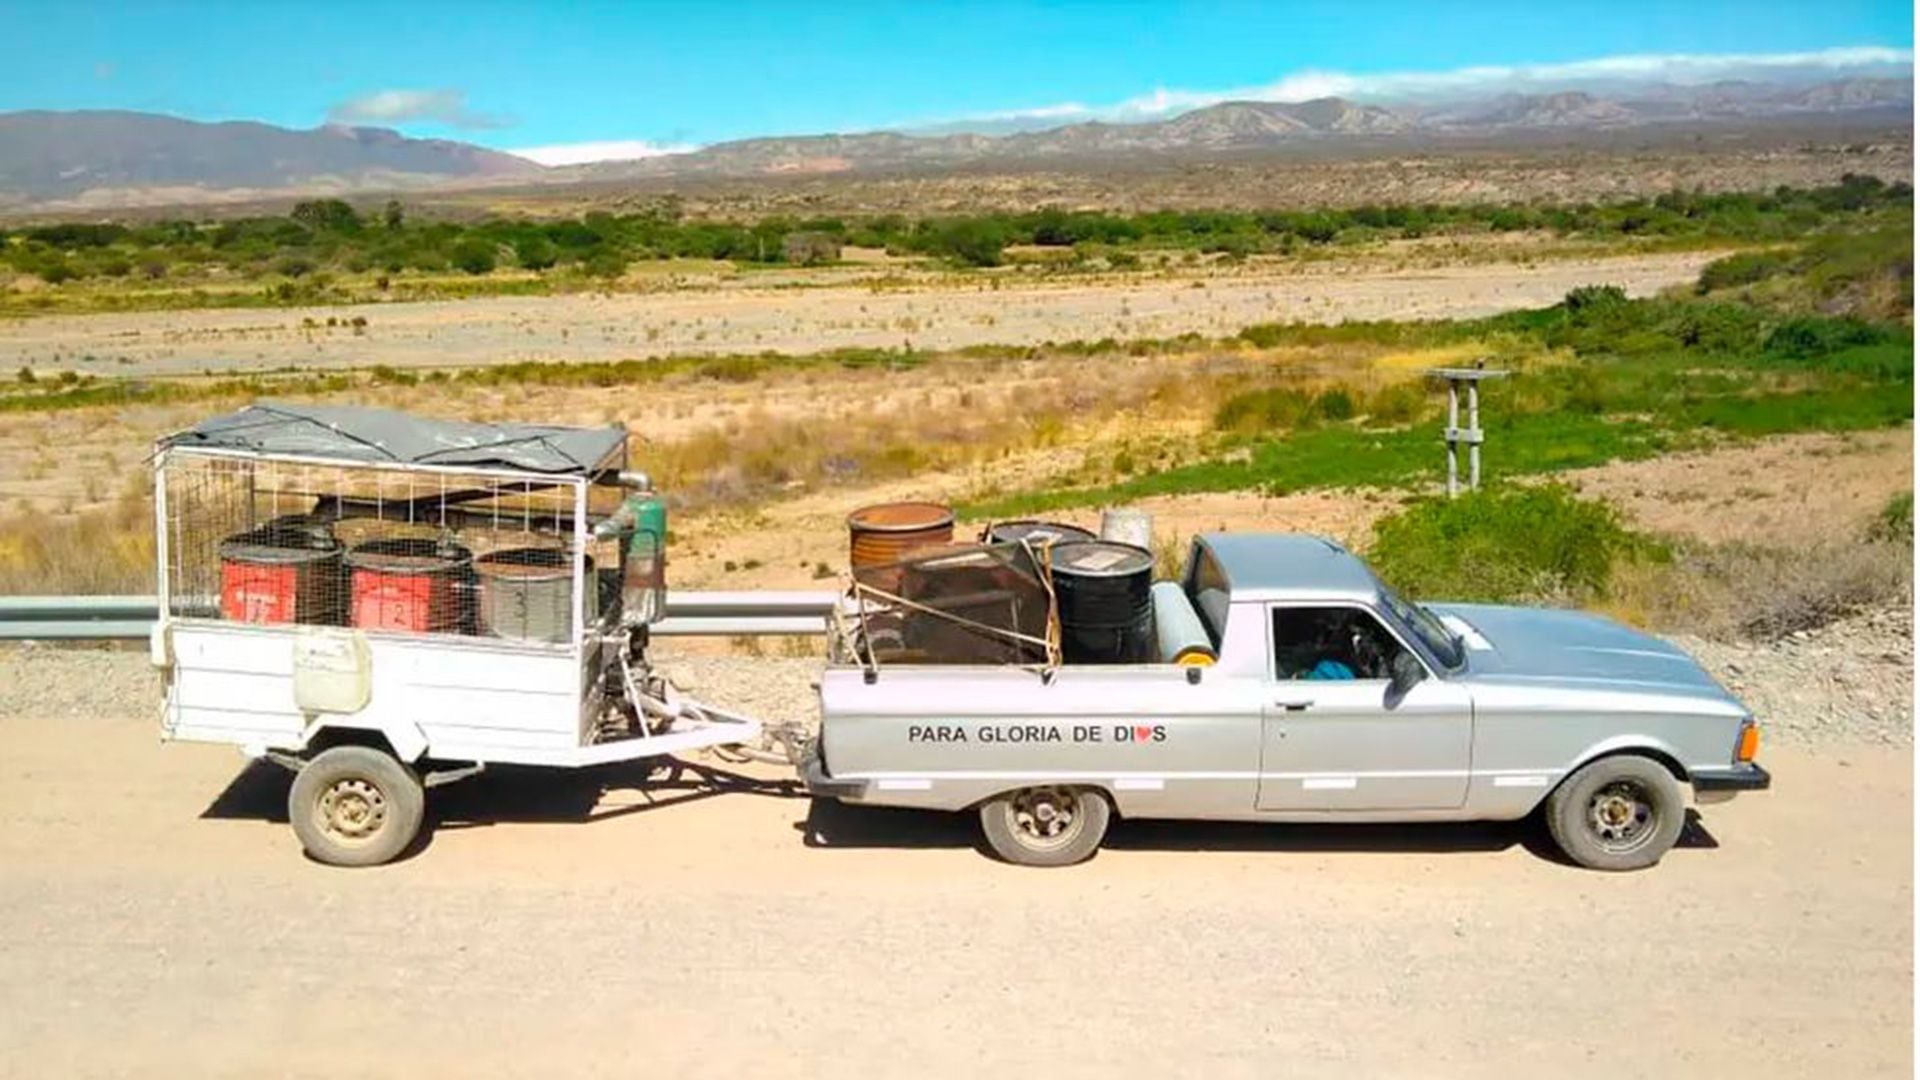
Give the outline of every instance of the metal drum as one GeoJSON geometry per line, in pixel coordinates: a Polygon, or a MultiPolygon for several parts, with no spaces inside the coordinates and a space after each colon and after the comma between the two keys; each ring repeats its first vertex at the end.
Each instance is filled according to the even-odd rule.
{"type": "Polygon", "coordinates": [[[1008,543],[1025,541],[1036,547],[1078,541],[1088,541],[1097,538],[1090,530],[1067,524],[1025,520],[997,523],[987,530],[985,540],[990,543],[1008,543]]]}
{"type": "MultiPolygon", "coordinates": [[[[562,643],[572,640],[573,602],[573,566],[568,551],[557,547],[522,547],[499,550],[479,557],[474,564],[477,581],[477,616],[480,633],[516,640],[562,643]]],[[[591,622],[594,604],[590,595],[587,616],[591,622]]],[[[595,580],[590,562],[586,580],[595,580]]]]}
{"type": "Polygon", "coordinates": [[[470,624],[465,597],[469,586],[472,563],[471,551],[459,545],[421,538],[394,538],[366,542],[353,548],[345,558],[351,574],[351,625],[366,629],[442,633],[464,633],[470,624]]]}
{"type": "Polygon", "coordinates": [[[879,589],[895,591],[899,583],[899,574],[892,567],[916,549],[951,544],[955,517],[950,508],[940,504],[924,502],[899,502],[868,506],[855,510],[847,518],[850,535],[850,563],[856,579],[879,589]]]}
{"type": "Polygon", "coordinates": [[[345,593],[343,587],[341,548],[324,526],[289,517],[231,537],[219,544],[220,574],[220,612],[224,619],[249,623],[337,625],[343,621],[345,593]]]}
{"type": "Polygon", "coordinates": [[[1142,547],[1106,541],[1086,541],[1063,544],[1052,550],[1051,567],[1061,626],[1063,659],[1069,663],[1098,664],[1152,663],[1156,652],[1151,585],[1153,555],[1142,547]]]}

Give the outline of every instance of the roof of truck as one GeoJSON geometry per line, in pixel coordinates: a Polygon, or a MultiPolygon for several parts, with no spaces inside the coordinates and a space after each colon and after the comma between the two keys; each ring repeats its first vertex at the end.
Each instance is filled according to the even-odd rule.
{"type": "Polygon", "coordinates": [[[1365,563],[1332,539],[1308,534],[1258,533],[1207,533],[1198,538],[1215,556],[1228,580],[1234,600],[1295,599],[1305,597],[1370,601],[1379,595],[1380,583],[1365,563]]]}

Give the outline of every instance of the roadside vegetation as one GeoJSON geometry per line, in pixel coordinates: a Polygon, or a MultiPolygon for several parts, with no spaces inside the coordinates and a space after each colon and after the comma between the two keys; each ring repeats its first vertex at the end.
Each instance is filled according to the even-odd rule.
{"type": "Polygon", "coordinates": [[[1801,548],[1770,547],[1743,542],[1705,543],[1656,537],[1631,529],[1613,506],[1554,484],[1509,484],[1446,499],[1424,498],[1376,523],[1368,550],[1371,563],[1387,582],[1415,597],[1499,603],[1538,603],[1595,608],[1634,624],[1722,639],[1771,640],[1810,631],[1855,614],[1885,607],[1910,608],[1913,596],[1912,493],[1896,496],[1864,530],[1837,529],[1820,543],[1801,548]]]}
{"type": "MultiPolygon", "coordinates": [[[[1146,254],[1182,253],[1232,261],[1252,256],[1289,257],[1427,237],[1532,234],[1605,245],[1656,248],[1770,245],[1862,230],[1911,208],[1911,187],[1851,174],[1829,187],[1722,194],[1683,192],[1604,203],[1535,205],[1405,204],[1308,211],[1162,211],[1128,214],[1060,209],[944,217],[768,217],[747,221],[689,218],[670,200],[637,213],[594,212],[566,219],[413,220],[399,202],[362,209],[334,199],[301,202],[286,216],[209,221],[75,222],[0,229],[0,266],[13,280],[0,291],[0,313],[325,304],[660,286],[659,268],[709,276],[718,270],[835,264],[847,248],[883,250],[894,256],[965,270],[1021,261],[1058,269],[1138,270],[1146,254]]],[[[1758,283],[1785,271],[1763,251],[1727,271],[1728,282],[1758,283]]]]}

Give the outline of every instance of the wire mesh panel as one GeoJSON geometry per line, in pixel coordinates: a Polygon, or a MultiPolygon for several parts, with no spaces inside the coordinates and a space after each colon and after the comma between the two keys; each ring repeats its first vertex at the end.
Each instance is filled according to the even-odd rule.
{"type": "Polygon", "coordinates": [[[589,625],[598,619],[604,594],[618,595],[618,545],[588,540],[587,522],[601,498],[581,478],[329,464],[175,451],[168,453],[161,471],[165,556],[162,571],[170,615],[249,623],[347,626],[387,632],[476,636],[555,644],[574,640],[577,554],[587,556],[581,611],[589,625]]]}
{"type": "Polygon", "coordinates": [[[1058,665],[1059,653],[1053,594],[1042,550],[1017,542],[920,549],[899,562],[856,569],[846,612],[841,616],[849,639],[835,649],[841,657],[865,663],[1058,665]]]}

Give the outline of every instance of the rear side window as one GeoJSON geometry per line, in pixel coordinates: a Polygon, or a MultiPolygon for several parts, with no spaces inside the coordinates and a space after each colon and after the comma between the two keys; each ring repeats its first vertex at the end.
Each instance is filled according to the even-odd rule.
{"type": "Polygon", "coordinates": [[[1228,583],[1217,561],[1206,547],[1195,544],[1184,589],[1208,634],[1215,649],[1220,649],[1229,607],[1229,592],[1228,583]]]}
{"type": "Polygon", "coordinates": [[[1393,662],[1403,647],[1371,612],[1355,607],[1276,607],[1272,609],[1273,672],[1277,679],[1390,679],[1393,662]]]}

